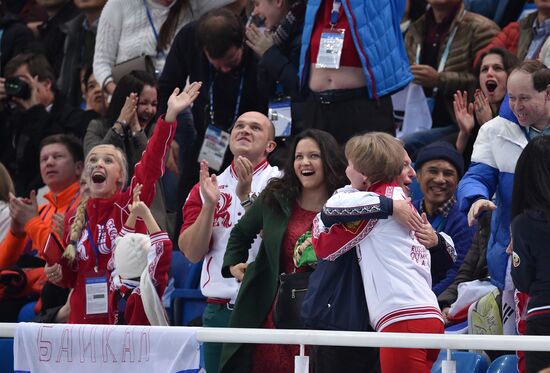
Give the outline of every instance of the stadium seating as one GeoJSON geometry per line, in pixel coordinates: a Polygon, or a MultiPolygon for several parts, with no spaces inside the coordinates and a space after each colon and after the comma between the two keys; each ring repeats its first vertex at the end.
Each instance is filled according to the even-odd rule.
{"type": "MultiPolygon", "coordinates": [[[[188,261],[180,251],[174,251],[172,256],[171,271],[174,281],[175,288],[171,296],[171,303],[172,325],[185,326],[190,325],[191,322],[201,316],[206,306],[206,299],[202,294],[199,287],[202,262],[194,264],[188,261]]],[[[193,325],[198,325],[194,322],[193,325]]]]}
{"type": "Polygon", "coordinates": [[[519,373],[518,368],[517,370],[518,359],[516,355],[503,355],[494,360],[488,368],[487,373],[519,373]]]}
{"type": "MultiPolygon", "coordinates": [[[[488,363],[485,357],[480,354],[475,353],[471,352],[453,351],[452,354],[452,360],[456,361],[456,373],[485,373],[488,367],[488,363]]],[[[443,360],[446,360],[446,351],[442,350],[439,355],[437,360],[432,367],[431,373],[440,373],[442,370],[442,364],[443,360]]]]}

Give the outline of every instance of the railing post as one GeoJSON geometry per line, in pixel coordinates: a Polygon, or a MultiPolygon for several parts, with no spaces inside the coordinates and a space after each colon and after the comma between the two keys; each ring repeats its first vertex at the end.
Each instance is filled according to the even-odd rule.
{"type": "Polygon", "coordinates": [[[308,373],[309,371],[309,357],[305,355],[305,346],[302,344],[300,344],[300,354],[299,356],[295,356],[295,373],[308,373]]]}
{"type": "Polygon", "coordinates": [[[452,360],[452,358],[451,349],[447,349],[447,359],[442,361],[442,373],[456,373],[456,361],[452,360]]]}

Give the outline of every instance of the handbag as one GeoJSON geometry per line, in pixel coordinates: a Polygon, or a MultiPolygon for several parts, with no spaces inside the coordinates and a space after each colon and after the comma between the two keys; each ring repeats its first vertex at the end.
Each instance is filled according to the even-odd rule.
{"type": "Polygon", "coordinates": [[[309,279],[312,272],[295,272],[287,274],[281,274],[279,278],[279,285],[278,292],[276,296],[274,304],[273,318],[274,324],[277,329],[303,329],[304,325],[301,320],[300,315],[303,300],[308,288],[309,279]]]}
{"type": "Polygon", "coordinates": [[[155,68],[151,57],[147,55],[141,55],[118,64],[114,65],[111,72],[115,84],[119,84],[118,83],[122,77],[133,71],[145,71],[154,75],[155,71],[155,68]]]}
{"type": "Polygon", "coordinates": [[[301,312],[301,317],[304,325],[310,329],[356,331],[373,331],[370,326],[367,306],[361,273],[355,248],[338,257],[335,261],[321,260],[317,263],[316,269],[312,273],[309,279],[308,289],[304,297],[301,312]]]}

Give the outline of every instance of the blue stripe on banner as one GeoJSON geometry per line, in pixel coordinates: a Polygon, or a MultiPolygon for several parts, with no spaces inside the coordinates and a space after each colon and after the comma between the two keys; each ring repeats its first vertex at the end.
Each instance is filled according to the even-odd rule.
{"type": "MultiPolygon", "coordinates": [[[[200,369],[185,369],[187,370],[182,370],[175,373],[199,373],[200,369]]],[[[29,371],[28,373],[30,373],[29,371]]]]}
{"type": "Polygon", "coordinates": [[[18,370],[14,370],[14,373],[31,373],[31,371],[24,371],[18,370]]]}

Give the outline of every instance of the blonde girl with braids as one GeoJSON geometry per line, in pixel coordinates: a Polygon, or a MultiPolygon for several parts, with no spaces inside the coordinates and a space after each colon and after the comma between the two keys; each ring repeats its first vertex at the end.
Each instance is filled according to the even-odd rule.
{"type": "MultiPolygon", "coordinates": [[[[127,170],[126,160],[122,152],[112,145],[99,145],[91,149],[85,160],[85,168],[88,173],[89,197],[84,199],[75,211],[74,215],[66,217],[63,241],[62,245],[66,248],[59,262],[61,271],[56,276],[57,281],[61,286],[74,288],[70,303],[69,323],[108,323],[107,304],[107,291],[113,266],[111,258],[116,239],[130,213],[129,206],[132,202],[132,190],[138,184],[142,184],[140,199],[149,207],[155,192],[155,184],[164,172],[166,155],[175,132],[177,115],[191,105],[198,95],[202,83],[196,82],[181,92],[176,88],[168,101],[168,107],[166,115],[159,118],[141,159],[136,165],[129,187],[125,189],[127,170]]],[[[144,221],[137,221],[135,228],[136,233],[147,233],[144,221]]]]}

